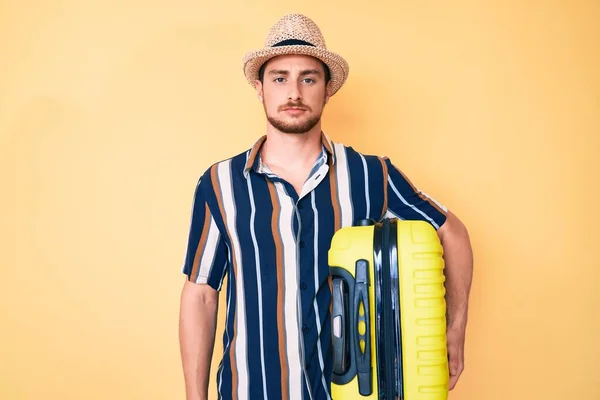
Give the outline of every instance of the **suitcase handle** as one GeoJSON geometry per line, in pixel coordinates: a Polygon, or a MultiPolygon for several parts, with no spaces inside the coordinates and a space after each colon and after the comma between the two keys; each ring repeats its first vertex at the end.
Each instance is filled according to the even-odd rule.
{"type": "Polygon", "coordinates": [[[346,352],[347,340],[345,332],[346,332],[346,312],[347,306],[345,303],[345,298],[343,288],[343,280],[340,278],[335,278],[332,283],[333,302],[332,311],[333,324],[332,329],[333,330],[332,341],[334,357],[334,364],[333,369],[335,373],[341,375],[346,372],[346,352]]]}
{"type": "Polygon", "coordinates": [[[353,304],[354,316],[354,328],[356,332],[354,343],[354,352],[356,361],[359,393],[364,396],[372,395],[372,387],[371,383],[372,379],[371,354],[370,316],[368,287],[369,283],[368,274],[368,262],[365,260],[357,260],[355,268],[355,284],[353,304]]]}

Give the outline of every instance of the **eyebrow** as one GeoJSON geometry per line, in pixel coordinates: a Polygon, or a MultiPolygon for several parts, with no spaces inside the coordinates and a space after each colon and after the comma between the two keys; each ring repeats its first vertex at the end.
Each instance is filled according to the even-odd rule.
{"type": "MultiPolygon", "coordinates": [[[[316,75],[320,75],[322,74],[320,70],[316,69],[309,69],[307,70],[303,70],[300,72],[300,76],[310,75],[312,74],[316,75]]],[[[271,70],[267,73],[270,75],[285,75],[285,76],[289,75],[289,71],[285,70],[271,70]]]]}

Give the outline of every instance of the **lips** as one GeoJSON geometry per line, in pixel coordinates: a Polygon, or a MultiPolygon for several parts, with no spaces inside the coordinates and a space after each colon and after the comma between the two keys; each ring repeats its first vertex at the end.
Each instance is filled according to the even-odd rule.
{"type": "Polygon", "coordinates": [[[293,117],[298,117],[302,115],[303,113],[307,112],[307,109],[306,108],[298,107],[285,107],[284,109],[283,107],[283,112],[293,117]]]}

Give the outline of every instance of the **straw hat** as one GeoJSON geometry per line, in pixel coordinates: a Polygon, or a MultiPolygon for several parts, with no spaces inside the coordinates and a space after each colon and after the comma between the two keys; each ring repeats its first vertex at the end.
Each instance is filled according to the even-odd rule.
{"type": "Polygon", "coordinates": [[[318,26],[309,18],[301,14],[288,14],[283,17],[270,28],[266,39],[265,48],[247,53],[243,59],[244,73],[249,83],[254,86],[254,81],[259,78],[258,74],[261,67],[268,60],[279,55],[296,54],[313,56],[324,62],[329,68],[331,76],[330,86],[332,95],[336,93],[346,81],[349,70],[346,60],[339,55],[327,49],[323,36],[318,26]]]}

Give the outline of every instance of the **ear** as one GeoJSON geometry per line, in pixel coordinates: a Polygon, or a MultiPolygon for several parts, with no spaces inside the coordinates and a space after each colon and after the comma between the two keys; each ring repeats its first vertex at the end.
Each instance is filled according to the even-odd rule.
{"type": "Polygon", "coordinates": [[[331,96],[331,82],[330,82],[326,85],[325,92],[325,99],[324,101],[326,105],[331,96]]]}
{"type": "Polygon", "coordinates": [[[263,89],[262,84],[259,79],[254,82],[255,91],[256,89],[258,99],[262,102],[263,98],[263,89]]]}

